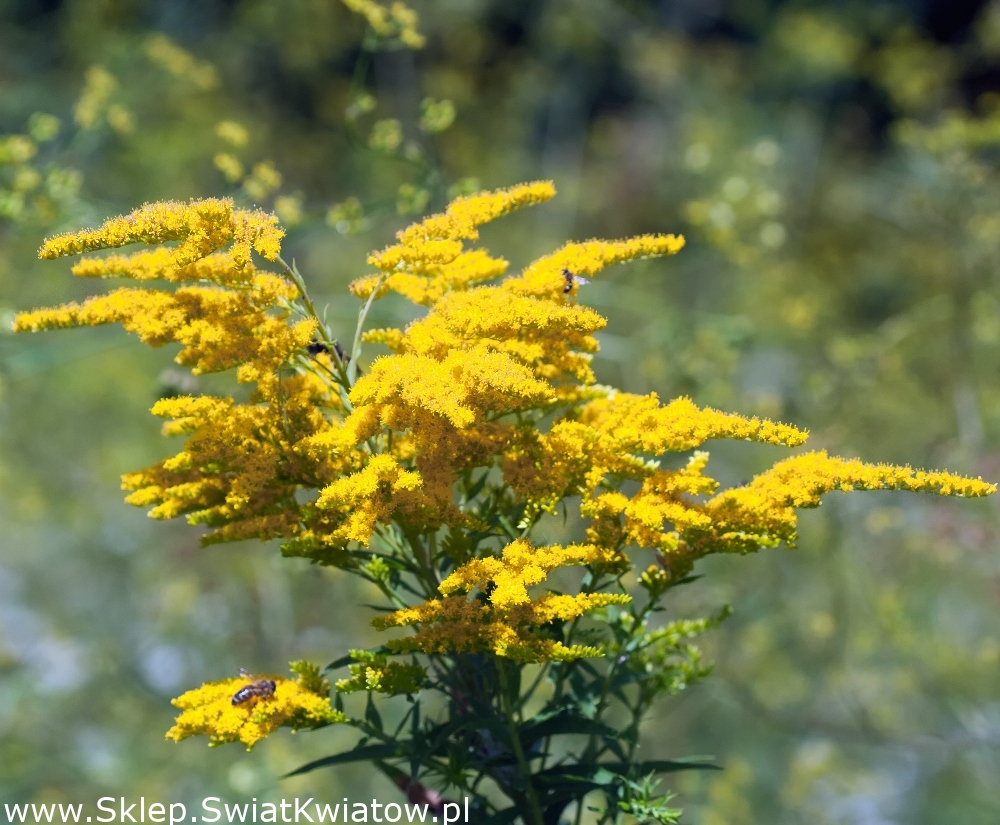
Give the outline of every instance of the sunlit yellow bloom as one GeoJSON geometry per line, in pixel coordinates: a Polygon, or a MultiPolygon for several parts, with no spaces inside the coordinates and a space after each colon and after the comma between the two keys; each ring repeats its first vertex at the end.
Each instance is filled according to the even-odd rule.
{"type": "Polygon", "coordinates": [[[689,544],[699,552],[742,552],[762,546],[773,546],[782,541],[792,544],[796,540],[797,509],[817,507],[823,494],[833,491],[849,492],[855,490],[905,490],[951,496],[974,497],[989,495],[996,491],[996,485],[946,472],[932,472],[883,464],[867,464],[861,461],[828,456],[825,450],[803,454],[784,460],[757,476],[746,486],[724,491],[706,503],[705,512],[710,518],[710,530],[693,532],[689,544]]]}
{"type": "Polygon", "coordinates": [[[267,312],[281,299],[288,300],[297,296],[297,290],[292,285],[273,275],[257,274],[252,289],[234,291],[212,286],[188,286],[172,292],[126,287],[87,299],[81,304],[71,303],[58,308],[24,313],[16,317],[14,329],[23,331],[119,323],[146,343],[156,347],[175,342],[184,345],[174,360],[181,364],[192,366],[197,373],[217,372],[244,364],[248,369],[237,376],[244,381],[257,381],[262,370],[272,370],[308,344],[315,331],[315,321],[305,320],[291,326],[267,312]]]}
{"type": "Polygon", "coordinates": [[[756,417],[748,418],[711,409],[699,409],[689,398],[681,397],[661,406],[656,393],[640,396],[625,393],[614,393],[608,397],[592,401],[583,408],[580,420],[602,435],[614,439],[619,452],[637,450],[656,455],[669,451],[678,452],[694,448],[713,438],[737,439],[786,446],[799,446],[807,441],[808,433],[791,426],[756,417]]]}
{"type": "Polygon", "coordinates": [[[460,590],[483,589],[490,588],[488,598],[491,604],[499,608],[508,608],[530,602],[527,588],[541,583],[551,571],[561,566],[607,564],[616,565],[620,561],[613,552],[592,545],[563,547],[555,546],[536,548],[523,539],[518,539],[505,547],[501,558],[489,557],[472,560],[455,571],[442,582],[439,589],[443,595],[450,595],[460,590]]]}
{"type": "Polygon", "coordinates": [[[212,253],[187,265],[176,266],[174,248],[159,247],[127,255],[109,255],[102,258],[81,258],[72,268],[73,274],[82,277],[119,277],[140,280],[152,280],[161,279],[174,282],[206,281],[226,286],[234,285],[247,286],[252,285],[257,271],[252,262],[239,269],[235,268],[229,255],[224,253],[212,253]]]}
{"type": "Polygon", "coordinates": [[[417,490],[421,485],[420,475],[415,472],[403,470],[391,455],[378,455],[372,457],[364,469],[357,473],[337,480],[323,489],[316,505],[323,509],[339,509],[346,516],[344,525],[338,532],[345,542],[354,541],[367,546],[377,523],[387,521],[392,512],[406,500],[405,493],[417,490]]]}
{"type": "MultiPolygon", "coordinates": [[[[521,275],[504,281],[504,288],[516,293],[543,296],[554,296],[563,294],[568,286],[565,271],[574,276],[592,276],[608,266],[644,257],[671,255],[683,248],[685,242],[683,237],[675,235],[645,235],[621,241],[594,240],[581,243],[570,243],[529,265],[521,275]]],[[[570,288],[570,292],[575,293],[577,287],[575,283],[570,288]]]]}
{"type": "Polygon", "coordinates": [[[543,181],[455,199],[443,213],[433,215],[397,234],[399,242],[369,257],[369,263],[386,273],[405,270],[421,273],[429,266],[452,263],[463,251],[462,241],[478,239],[477,227],[489,222],[513,210],[541,202],[554,196],[555,191],[551,182],[543,181]]]}
{"type": "Polygon", "coordinates": [[[597,594],[559,595],[546,594],[533,601],[508,609],[494,608],[463,596],[455,596],[433,600],[374,619],[372,623],[377,629],[414,625],[420,626],[413,635],[387,642],[390,649],[403,652],[416,651],[427,653],[470,652],[489,652],[521,662],[560,661],[602,655],[598,646],[566,646],[561,641],[539,633],[536,629],[555,621],[570,621],[590,611],[614,604],[624,604],[630,600],[626,594],[597,594]]]}
{"type": "Polygon", "coordinates": [[[171,702],[183,711],[165,737],[178,742],[194,735],[208,735],[210,746],[240,741],[250,750],[258,742],[282,726],[295,730],[310,729],[347,721],[347,716],[331,707],[328,695],[329,685],[319,678],[318,668],[306,663],[292,663],[299,675],[295,680],[269,675],[260,678],[274,681],[275,688],[271,696],[255,696],[239,704],[233,704],[234,694],[254,681],[245,677],[233,678],[207,683],[178,697],[171,702]]]}
{"type": "Polygon", "coordinates": [[[436,266],[429,266],[419,273],[405,271],[395,272],[385,277],[374,275],[359,279],[351,284],[351,291],[360,298],[367,298],[381,281],[379,297],[390,291],[397,292],[416,304],[431,306],[448,293],[465,289],[478,283],[502,276],[506,271],[508,264],[505,260],[491,257],[485,250],[471,250],[460,254],[452,261],[436,266]]]}
{"type": "Polygon", "coordinates": [[[280,252],[280,242],[285,232],[278,227],[276,217],[263,212],[234,209],[231,199],[204,199],[186,203],[173,201],[146,205],[125,216],[108,220],[97,229],[59,235],[45,242],[39,252],[39,258],[48,259],[102,249],[121,247],[133,243],[158,244],[174,241],[182,241],[173,251],[173,265],[182,266],[197,261],[233,241],[230,257],[237,267],[247,264],[251,247],[268,260],[274,260],[280,252]]]}

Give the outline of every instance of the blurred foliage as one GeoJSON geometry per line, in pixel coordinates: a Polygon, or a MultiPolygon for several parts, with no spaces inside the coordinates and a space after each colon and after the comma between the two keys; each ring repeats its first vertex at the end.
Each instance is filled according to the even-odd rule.
{"type": "MultiPolygon", "coordinates": [[[[63,270],[33,260],[39,238],[159,198],[224,195],[276,209],[296,227],[288,242],[333,325],[354,313],[353,303],[336,296],[356,273],[343,263],[385,243],[410,215],[440,207],[450,193],[551,176],[563,197],[483,234],[530,257],[557,239],[681,230],[690,243],[664,276],[654,262],[590,284],[588,301],[611,319],[595,368],[624,389],[777,416],[813,430],[813,442],[845,454],[980,473],[994,481],[1000,472],[1000,307],[994,251],[1000,238],[1000,4],[992,2],[693,0],[445,0],[417,5],[419,26],[388,18],[385,38],[335,0],[8,0],[0,15],[0,314],[65,299],[63,270]],[[404,30],[427,37],[420,52],[399,47],[404,30]]],[[[305,564],[298,572],[255,545],[197,551],[186,530],[147,523],[114,493],[120,472],[163,455],[155,423],[143,410],[191,377],[171,370],[169,353],[140,354],[115,330],[90,330],[37,339],[0,338],[0,774],[0,797],[18,800],[73,801],[123,793],[194,800],[206,795],[359,794],[371,779],[345,768],[326,778],[276,781],[277,773],[344,745],[335,730],[295,739],[279,735],[248,756],[162,742],[173,712],[165,699],[183,685],[366,641],[365,596],[305,564]]],[[[994,823],[999,819],[1000,579],[993,505],[870,497],[830,501],[804,522],[799,549],[744,561],[706,560],[674,612],[688,616],[732,602],[734,617],[708,635],[713,679],[667,706],[647,731],[647,754],[716,753],[724,773],[686,776],[681,801],[692,823],[994,823]]],[[[714,451],[736,481],[773,462],[773,448],[714,451]]],[[[386,302],[375,325],[406,321],[403,305],[386,302]]]]}

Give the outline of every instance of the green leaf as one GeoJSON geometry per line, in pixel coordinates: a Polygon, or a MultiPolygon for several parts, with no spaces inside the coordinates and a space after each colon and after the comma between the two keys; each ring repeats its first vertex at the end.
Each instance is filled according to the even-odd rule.
{"type": "Polygon", "coordinates": [[[412,741],[413,746],[414,760],[423,763],[428,756],[440,753],[442,747],[447,745],[454,736],[461,731],[489,730],[500,735],[505,743],[507,742],[507,728],[503,721],[497,717],[483,716],[466,716],[429,728],[419,740],[415,737],[412,741]]]}
{"type": "Polygon", "coordinates": [[[676,760],[652,760],[634,763],[624,762],[603,763],[586,765],[562,765],[547,769],[535,775],[533,780],[542,784],[555,785],[567,779],[595,782],[602,785],[611,783],[615,778],[641,774],[666,773],[688,770],[720,770],[720,766],[706,760],[712,757],[689,757],[676,760]]]}
{"type": "Polygon", "coordinates": [[[385,743],[386,744],[364,745],[343,753],[318,759],[304,765],[287,774],[282,778],[286,778],[307,773],[319,768],[360,761],[370,761],[395,757],[401,755],[401,749],[397,744],[385,743]]]}
{"type": "Polygon", "coordinates": [[[369,723],[373,727],[381,733],[383,730],[383,724],[381,716],[373,700],[373,695],[370,691],[367,695],[367,702],[365,714],[365,718],[369,723]]]}
{"type": "MultiPolygon", "coordinates": [[[[350,652],[327,665],[323,670],[323,674],[338,669],[357,661],[350,652]]],[[[366,652],[376,655],[396,655],[387,646],[382,645],[366,650],[366,652]]]]}
{"type": "Polygon", "coordinates": [[[470,487],[466,493],[467,500],[471,501],[473,499],[477,497],[484,487],[489,477],[489,470],[485,470],[479,479],[470,487]]]}
{"type": "Polygon", "coordinates": [[[691,583],[703,578],[703,573],[698,575],[691,575],[670,583],[668,587],[671,588],[680,586],[691,583]]]}
{"type": "Polygon", "coordinates": [[[557,735],[585,735],[607,737],[614,737],[618,735],[614,729],[598,721],[581,716],[562,714],[542,720],[535,724],[528,723],[520,731],[521,740],[527,746],[541,738],[557,735]]]}

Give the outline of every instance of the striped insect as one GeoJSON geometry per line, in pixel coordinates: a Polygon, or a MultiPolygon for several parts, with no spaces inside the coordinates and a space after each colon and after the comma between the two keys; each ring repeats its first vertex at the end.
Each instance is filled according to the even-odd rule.
{"type": "Polygon", "coordinates": [[[562,274],[565,280],[565,284],[563,288],[563,294],[569,294],[572,290],[574,285],[579,286],[585,285],[590,283],[589,279],[578,275],[576,275],[569,270],[564,268],[562,274]]]}
{"type": "Polygon", "coordinates": [[[276,689],[276,685],[275,681],[268,679],[259,679],[247,671],[241,668],[239,672],[242,678],[251,680],[251,683],[239,689],[234,695],[231,702],[235,706],[246,703],[253,698],[257,698],[266,699],[272,697],[276,689]]]}

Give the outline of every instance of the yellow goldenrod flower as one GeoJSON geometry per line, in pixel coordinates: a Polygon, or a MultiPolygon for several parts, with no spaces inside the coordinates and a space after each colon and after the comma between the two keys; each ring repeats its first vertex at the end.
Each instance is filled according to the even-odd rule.
{"type": "Polygon", "coordinates": [[[367,546],[377,523],[387,521],[390,514],[406,500],[405,493],[420,489],[421,479],[419,473],[403,470],[392,456],[386,455],[373,456],[364,469],[357,473],[337,480],[322,490],[316,505],[324,509],[341,509],[346,517],[345,524],[338,533],[343,536],[344,543],[350,540],[367,546]]]}
{"type": "Polygon", "coordinates": [[[171,702],[183,711],[165,737],[178,742],[195,735],[208,735],[210,746],[240,741],[250,750],[256,743],[284,725],[294,730],[316,728],[347,721],[347,716],[331,707],[328,695],[329,685],[319,677],[318,668],[307,663],[293,663],[292,668],[299,674],[295,680],[269,675],[260,678],[274,682],[274,689],[270,695],[254,696],[240,703],[234,703],[235,694],[255,680],[245,677],[233,678],[207,683],[178,697],[171,702]]]}
{"type": "Polygon", "coordinates": [[[630,599],[626,594],[596,594],[560,595],[546,594],[537,599],[510,609],[491,608],[476,600],[471,601],[462,596],[431,600],[420,605],[373,619],[372,624],[378,629],[414,625],[419,627],[412,636],[388,641],[388,648],[398,652],[448,653],[453,652],[491,652],[498,656],[521,662],[560,661],[602,655],[603,651],[597,646],[567,646],[550,636],[540,634],[536,629],[556,621],[567,622],[594,610],[614,604],[626,604],[630,599]]]}
{"type": "Polygon", "coordinates": [[[489,557],[472,560],[456,570],[441,583],[439,590],[443,595],[450,595],[460,590],[483,589],[490,587],[488,599],[497,608],[508,608],[530,602],[527,588],[541,583],[552,570],[562,566],[603,564],[607,566],[618,566],[622,560],[614,552],[593,545],[561,547],[555,546],[540,548],[532,547],[525,539],[518,539],[505,547],[501,558],[489,557]]]}
{"type": "MultiPolygon", "coordinates": [[[[541,296],[552,296],[567,292],[566,271],[573,276],[591,276],[608,266],[638,258],[676,254],[685,244],[684,238],[676,235],[644,235],[622,241],[604,241],[596,240],[580,243],[569,243],[550,255],[543,257],[528,266],[521,276],[507,280],[503,287],[516,293],[541,296]]],[[[569,293],[575,293],[577,287],[575,281],[569,287],[569,293]]]]}
{"type": "Polygon", "coordinates": [[[142,207],[125,216],[109,220],[97,229],[64,234],[46,241],[39,251],[39,258],[48,259],[97,250],[124,246],[133,243],[160,244],[171,241],[182,241],[177,247],[173,248],[171,262],[173,266],[183,266],[204,258],[232,241],[229,257],[236,268],[243,268],[249,261],[251,247],[268,260],[274,260],[280,252],[280,242],[285,232],[278,227],[276,217],[262,212],[234,209],[231,199],[207,199],[188,202],[161,202],[142,207]]]}

